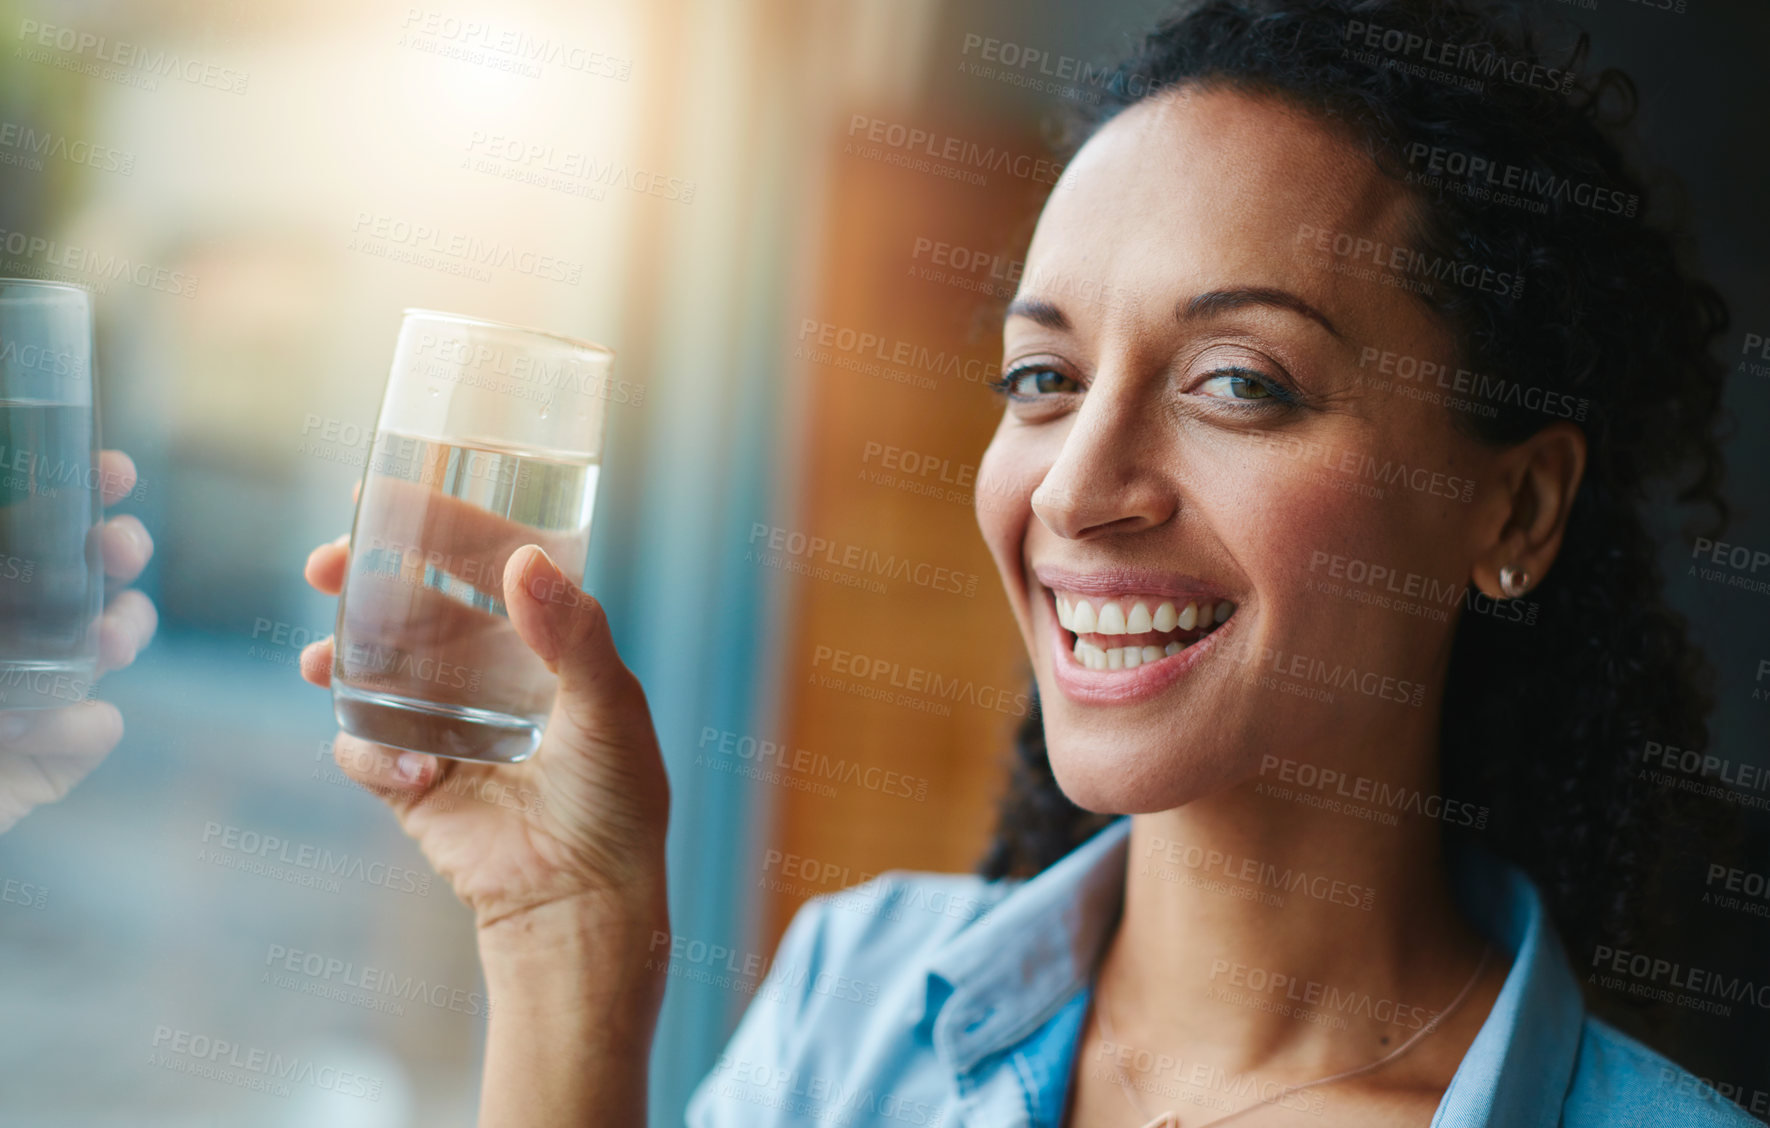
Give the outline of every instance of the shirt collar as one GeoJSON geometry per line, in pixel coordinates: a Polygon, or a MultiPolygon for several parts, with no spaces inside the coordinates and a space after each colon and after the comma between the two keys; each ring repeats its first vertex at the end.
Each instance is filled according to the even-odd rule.
{"type": "MultiPolygon", "coordinates": [[[[1098,955],[1122,905],[1130,818],[1121,816],[1043,872],[1014,886],[984,917],[937,948],[929,963],[920,1026],[929,1031],[937,1055],[961,1077],[998,1052],[1022,1042],[1053,1018],[1079,989],[1087,990],[1098,955]]],[[[1536,889],[1527,876],[1477,845],[1459,843],[1450,847],[1451,878],[1467,912],[1512,965],[1496,1001],[1449,1085],[1432,1128],[1473,1128],[1485,1125],[1554,1128],[1571,1081],[1585,1016],[1580,989],[1536,889]]]]}
{"type": "Polygon", "coordinates": [[[1098,954],[1122,904],[1130,818],[1121,816],[1041,873],[1015,886],[985,916],[938,948],[929,964],[922,1022],[932,1022],[932,1041],[938,1055],[957,1072],[965,1072],[983,1058],[1018,1041],[1047,1021],[1075,991],[1089,981],[1098,954]]]}

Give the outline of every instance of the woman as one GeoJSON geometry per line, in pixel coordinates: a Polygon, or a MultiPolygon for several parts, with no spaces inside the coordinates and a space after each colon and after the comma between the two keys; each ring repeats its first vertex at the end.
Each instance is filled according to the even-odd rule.
{"type": "MultiPolygon", "coordinates": [[[[1231,1114],[1249,1125],[1734,1125],[1753,1121],[1664,1059],[1585,1012],[1579,985],[1597,954],[1629,949],[1642,913],[1640,843],[1668,814],[1630,780],[1640,740],[1702,741],[1692,647],[1663,603],[1640,507],[1653,479],[1689,482],[1688,498],[1717,504],[1719,368],[1705,353],[1724,316],[1714,292],[1680,273],[1670,241],[1629,212],[1644,194],[1598,121],[1617,78],[1587,86],[1534,59],[1529,38],[1504,21],[1443,1],[1215,0],[1159,28],[1111,88],[1132,92],[1082,144],[1043,211],[1004,330],[1004,416],[979,472],[979,517],[1028,650],[1042,707],[1022,739],[1023,766],[984,877],[891,873],[849,898],[813,900],[796,918],[729,1048],[690,1104],[690,1123],[1203,1124],[1231,1114]],[[1476,157],[1514,197],[1467,175],[1476,157]]],[[[560,700],[539,756],[511,770],[384,753],[340,736],[339,762],[387,800],[476,915],[492,1011],[481,1125],[639,1124],[650,1035],[670,961],[663,850],[668,791],[641,690],[612,649],[602,611],[531,547],[508,560],[503,591],[518,633],[560,676],[560,700]],[[429,803],[440,776],[494,774],[543,796],[531,818],[492,805],[429,803]]],[[[309,580],[335,593],[345,560],[341,541],[309,559],[309,580]]],[[[304,658],[308,679],[325,683],[329,643],[304,658]]]]}

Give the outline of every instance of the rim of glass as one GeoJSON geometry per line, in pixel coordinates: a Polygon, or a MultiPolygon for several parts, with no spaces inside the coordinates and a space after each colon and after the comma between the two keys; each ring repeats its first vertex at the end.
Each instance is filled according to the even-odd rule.
{"type": "Polygon", "coordinates": [[[541,337],[612,358],[614,354],[612,349],[595,342],[544,329],[469,315],[460,314],[421,307],[407,307],[402,310],[402,318],[418,315],[450,322],[516,332],[541,337]]]}
{"type": "Polygon", "coordinates": [[[91,291],[79,284],[60,281],[19,277],[0,277],[0,289],[7,287],[18,287],[47,289],[76,293],[91,298],[91,291]]]}

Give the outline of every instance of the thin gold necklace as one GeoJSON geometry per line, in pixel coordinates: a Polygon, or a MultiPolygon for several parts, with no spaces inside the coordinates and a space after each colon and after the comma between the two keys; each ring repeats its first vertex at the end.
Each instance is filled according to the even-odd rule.
{"type": "MultiPolygon", "coordinates": [[[[1421,1029],[1392,1051],[1369,1064],[1325,1076],[1303,1084],[1285,1087],[1274,1097],[1261,1097],[1257,1103],[1194,1127],[1205,1128],[1231,1120],[1302,1091],[1375,1071],[1400,1057],[1434,1031],[1462,1005],[1485,969],[1492,951],[1492,945],[1485,945],[1474,973],[1448,1007],[1423,1025],[1421,1029]]],[[[1114,1070],[1119,1084],[1137,1114],[1148,1119],[1142,1128],[1182,1128],[1181,1118],[1170,1109],[1152,1117],[1124,1071],[1114,1061],[1114,1070]]],[[[1094,1011],[1102,1033],[1108,1042],[1119,1044],[1107,1015],[1103,993],[1096,988],[1094,1011]]]]}

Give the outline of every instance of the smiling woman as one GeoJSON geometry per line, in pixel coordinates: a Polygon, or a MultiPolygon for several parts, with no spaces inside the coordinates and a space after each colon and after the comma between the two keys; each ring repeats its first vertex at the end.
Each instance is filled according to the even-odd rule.
{"type": "Polygon", "coordinates": [[[979,518],[1031,658],[1037,695],[996,840],[976,880],[894,872],[870,884],[865,917],[814,900],[787,932],[780,1003],[757,1001],[690,1110],[694,1124],[753,1123],[776,1076],[815,1078],[831,1095],[888,1094],[912,1111],[973,1124],[1319,1124],[1750,1124],[1715,1092],[1587,1011],[1561,938],[1586,962],[1654,937],[1647,843],[1674,824],[1673,798],[1635,780],[1643,738],[1703,742],[1700,659],[1665,602],[1642,509],[1656,480],[1723,514],[1715,437],[1722,370],[1707,350],[1726,319],[1716,292],[1681,271],[1674,238],[1635,215],[1647,192],[1611,137],[1633,103],[1626,77],[1576,80],[1585,44],[1564,65],[1539,65],[1530,32],[1505,9],[1452,2],[1210,1],[1159,27],[1106,88],[1130,92],[1094,120],[1042,212],[1004,328],[1003,418],[978,472],[979,518]],[[883,1003],[865,1015],[813,986],[831,973],[881,985],[883,1003]],[[933,890],[979,905],[976,922],[916,911],[933,890]],[[1406,57],[1427,50],[1489,77],[1471,83],[1406,57]]]}

